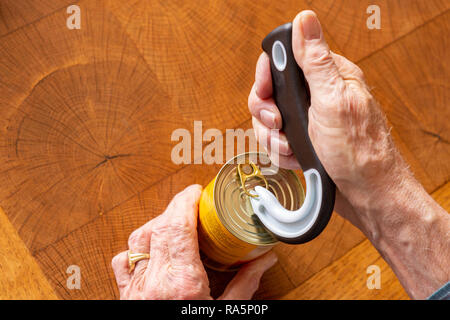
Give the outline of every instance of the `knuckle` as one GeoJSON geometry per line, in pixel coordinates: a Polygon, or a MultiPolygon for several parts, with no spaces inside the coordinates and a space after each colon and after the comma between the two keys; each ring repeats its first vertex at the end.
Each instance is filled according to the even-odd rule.
{"type": "Polygon", "coordinates": [[[184,190],[183,190],[175,195],[173,199],[176,206],[177,203],[181,203],[190,199],[189,194],[185,188],[184,190]]]}
{"type": "Polygon", "coordinates": [[[172,236],[176,233],[173,231],[174,227],[172,221],[170,223],[166,222],[155,225],[152,231],[152,238],[154,237],[160,239],[164,239],[170,237],[174,237],[172,236]]]}
{"type": "Polygon", "coordinates": [[[166,223],[159,223],[155,225],[154,226],[152,230],[152,237],[155,236],[163,236],[167,234],[168,228],[168,224],[166,223]]]}
{"type": "Polygon", "coordinates": [[[185,190],[182,191],[176,194],[172,199],[169,205],[164,213],[165,215],[170,217],[171,216],[178,211],[182,210],[182,208],[186,206],[187,203],[193,202],[193,199],[192,194],[185,189],[185,190]]]}
{"type": "Polygon", "coordinates": [[[174,219],[171,223],[169,233],[174,236],[181,234],[184,234],[190,232],[191,228],[191,226],[187,219],[174,219]]]}
{"type": "Polygon", "coordinates": [[[307,51],[309,52],[305,58],[306,67],[307,66],[316,67],[320,67],[326,65],[330,63],[333,63],[333,60],[329,50],[325,48],[316,46],[307,51]]]}
{"type": "Polygon", "coordinates": [[[341,58],[345,61],[344,66],[343,66],[347,74],[352,74],[356,77],[354,78],[364,79],[364,74],[362,70],[358,65],[353,62],[349,60],[344,57],[341,58]]]}
{"type": "Polygon", "coordinates": [[[357,65],[353,63],[352,62],[353,68],[353,72],[355,76],[363,80],[364,80],[365,77],[363,72],[361,68],[357,65]]]}
{"type": "Polygon", "coordinates": [[[145,242],[146,236],[145,232],[141,229],[136,229],[138,230],[133,231],[129,237],[128,242],[128,246],[130,247],[137,246],[145,242]]]}
{"type": "Polygon", "coordinates": [[[265,109],[266,108],[271,108],[272,106],[276,108],[276,105],[270,100],[264,100],[259,97],[258,97],[256,93],[252,91],[249,96],[248,99],[248,107],[250,114],[254,117],[259,118],[261,110],[265,109]]]}
{"type": "Polygon", "coordinates": [[[183,196],[185,191],[184,190],[180,192],[179,192],[173,197],[173,201],[176,202],[177,202],[181,199],[182,199],[183,196]]]}
{"type": "Polygon", "coordinates": [[[122,253],[121,253],[119,254],[118,254],[112,258],[111,263],[112,268],[115,269],[119,266],[121,261],[122,253]]]}

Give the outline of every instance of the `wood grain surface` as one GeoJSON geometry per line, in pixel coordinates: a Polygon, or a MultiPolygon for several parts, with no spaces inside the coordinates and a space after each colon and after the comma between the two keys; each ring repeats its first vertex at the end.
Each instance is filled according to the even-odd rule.
{"type": "MultiPolygon", "coordinates": [[[[95,0],[69,1],[3,0],[0,4],[0,205],[16,236],[0,247],[0,257],[9,254],[7,247],[26,246],[24,263],[32,270],[19,291],[0,292],[0,298],[53,298],[51,291],[40,291],[26,282],[42,281],[45,276],[56,294],[63,299],[117,298],[118,294],[110,265],[111,258],[121,250],[126,250],[128,236],[134,229],[162,212],[173,195],[191,183],[207,184],[213,177],[221,165],[191,164],[173,164],[170,153],[176,142],[170,140],[172,132],[180,127],[193,132],[193,121],[202,120],[203,131],[214,127],[224,134],[226,129],[251,127],[246,98],[254,81],[254,67],[261,50],[261,39],[275,27],[291,20],[301,9],[312,9],[317,12],[332,50],[347,56],[361,66],[372,90],[387,115],[395,141],[417,177],[430,193],[450,180],[449,67],[447,62],[450,4],[444,0],[378,1],[381,11],[381,30],[368,30],[366,25],[368,1],[347,0],[213,1],[143,1],[95,0]],[[81,30],[69,30],[66,26],[67,6],[74,3],[81,7],[81,30]],[[66,268],[75,264],[81,267],[82,285],[80,290],[68,290],[66,268]]],[[[325,232],[312,242],[302,246],[281,245],[275,248],[280,260],[264,277],[255,298],[274,298],[283,296],[293,289],[302,288],[302,294],[293,293],[295,298],[340,298],[335,287],[326,285],[331,279],[348,298],[386,299],[402,297],[400,289],[394,293],[381,290],[374,295],[353,287],[352,276],[362,277],[356,269],[361,255],[366,259],[379,259],[361,233],[335,213],[325,232]],[[344,276],[344,282],[338,284],[330,269],[344,276]],[[343,271],[345,263],[356,267],[343,271]]],[[[220,294],[232,274],[208,271],[214,296],[220,294]]],[[[12,264],[2,269],[0,288],[12,287],[7,274],[16,272],[12,264]]],[[[388,288],[399,287],[390,275],[388,288]]],[[[441,187],[439,201],[449,196],[441,187]]]]}
{"type": "Polygon", "coordinates": [[[62,0],[50,0],[30,1],[2,0],[0,4],[0,36],[10,33],[21,27],[39,20],[56,11],[63,9],[65,10],[68,6],[77,2],[78,1],[62,0]]]}
{"type": "Polygon", "coordinates": [[[344,300],[353,299],[367,300],[388,299],[402,300],[409,299],[408,296],[387,264],[367,239],[346,253],[346,255],[319,272],[283,297],[281,299],[296,300],[329,299],[340,299],[344,300]],[[367,285],[367,281],[372,272],[367,273],[367,268],[374,265],[380,269],[380,288],[369,289],[367,285]]]}
{"type": "Polygon", "coordinates": [[[56,294],[36,262],[10,222],[1,208],[0,211],[0,273],[1,277],[0,282],[0,300],[11,299],[58,299],[56,294]]]}
{"type": "Polygon", "coordinates": [[[357,1],[351,0],[311,0],[311,7],[318,15],[321,22],[326,28],[337,45],[346,57],[353,61],[358,61],[413,31],[425,23],[432,20],[450,8],[450,2],[445,0],[412,1],[394,0],[382,0],[378,1],[364,0],[357,1]],[[380,29],[368,29],[366,22],[368,17],[367,8],[371,5],[377,5],[380,9],[380,16],[381,20],[380,29]]]}

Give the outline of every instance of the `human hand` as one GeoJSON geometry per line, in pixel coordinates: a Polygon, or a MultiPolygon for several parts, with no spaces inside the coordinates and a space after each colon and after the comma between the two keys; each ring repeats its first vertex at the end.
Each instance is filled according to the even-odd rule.
{"type": "MultiPolygon", "coordinates": [[[[356,65],[339,55],[332,53],[324,39],[317,17],[310,11],[302,11],[293,21],[292,45],[296,62],[301,68],[309,85],[311,96],[311,105],[309,109],[309,136],[316,152],[324,167],[337,186],[335,209],[365,233],[394,271],[410,297],[424,299],[448,281],[450,215],[431,198],[412,174],[392,141],[384,116],[365,84],[363,73],[356,65]]],[[[255,83],[249,97],[249,109],[252,114],[255,133],[260,143],[265,146],[273,162],[287,168],[296,169],[300,167],[283,133],[271,135],[273,129],[282,129],[282,119],[272,97],[272,83],[268,56],[263,53],[257,62],[255,83]],[[279,154],[272,154],[277,149],[279,154]]]]}
{"type": "MultiPolygon", "coordinates": [[[[396,184],[401,179],[409,175],[407,167],[394,145],[383,114],[368,89],[362,71],[354,64],[345,58],[330,51],[322,32],[320,24],[314,12],[307,10],[298,14],[293,23],[292,45],[296,62],[303,71],[310,88],[311,98],[311,106],[309,110],[309,136],[316,152],[324,167],[337,186],[336,210],[365,232],[369,230],[367,225],[371,224],[371,217],[365,217],[362,209],[384,198],[383,192],[396,184]]],[[[281,116],[272,96],[272,83],[269,59],[264,52],[259,58],[256,69],[255,83],[250,93],[248,102],[255,133],[259,141],[271,156],[272,161],[285,168],[296,169],[300,168],[283,132],[274,136],[272,129],[281,129],[282,123],[281,116]],[[278,155],[274,155],[272,150],[278,150],[278,155]]]]}
{"type": "MultiPolygon", "coordinates": [[[[201,185],[191,185],[175,196],[163,214],[151,220],[133,232],[129,238],[128,245],[131,252],[136,253],[150,253],[150,259],[137,262],[134,270],[129,274],[128,263],[128,252],[124,251],[115,256],[112,261],[112,266],[116,279],[121,299],[211,299],[209,284],[206,272],[200,259],[197,235],[197,225],[198,203],[201,193],[201,185]]],[[[277,257],[272,251],[243,266],[228,285],[225,291],[219,299],[250,299],[259,286],[260,279],[265,271],[276,263],[277,257]]]]}

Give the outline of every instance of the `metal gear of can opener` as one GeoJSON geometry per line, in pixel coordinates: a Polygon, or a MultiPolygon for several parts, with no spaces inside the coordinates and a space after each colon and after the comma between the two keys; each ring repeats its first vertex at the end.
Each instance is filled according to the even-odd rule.
{"type": "Polygon", "coordinates": [[[303,72],[297,64],[294,57],[292,47],[292,23],[287,23],[273,30],[262,42],[262,48],[269,56],[271,69],[274,99],[282,117],[283,123],[283,130],[294,153],[302,168],[306,182],[306,196],[303,204],[297,211],[290,211],[284,208],[273,194],[265,188],[258,186],[251,192],[258,196],[251,197],[252,208],[262,223],[275,237],[284,242],[296,244],[308,242],[318,236],[327,225],[333,211],[335,198],[335,184],[328,175],[317,156],[308,135],[308,111],[310,104],[310,93],[303,72]]]}

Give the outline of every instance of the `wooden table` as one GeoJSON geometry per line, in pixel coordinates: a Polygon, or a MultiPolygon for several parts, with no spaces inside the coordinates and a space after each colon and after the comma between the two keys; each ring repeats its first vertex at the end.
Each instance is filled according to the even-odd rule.
{"type": "MultiPolygon", "coordinates": [[[[376,1],[381,10],[381,30],[368,30],[366,8],[374,1],[345,0],[171,1],[136,1],[2,0],[0,7],[0,205],[1,235],[0,244],[0,298],[110,299],[119,297],[109,262],[115,254],[127,248],[127,239],[132,230],[161,213],[173,195],[191,183],[207,184],[217,171],[218,165],[176,165],[171,160],[171,133],[179,127],[193,131],[194,120],[202,120],[203,129],[251,128],[246,98],[254,80],[254,69],[263,37],[275,27],[290,20],[302,9],[311,8],[318,14],[331,48],[356,62],[363,70],[375,96],[386,113],[396,142],[418,179],[446,209],[450,210],[450,154],[449,63],[450,2],[445,0],[376,1]],[[66,25],[67,7],[72,4],[81,7],[81,29],[69,30],[66,25]],[[70,265],[78,265],[81,271],[81,290],[67,289],[67,269],[70,265]]],[[[280,261],[264,277],[255,298],[316,298],[395,299],[407,297],[390,269],[360,232],[335,213],[325,232],[312,242],[301,246],[279,245],[276,250],[280,261]],[[383,270],[381,290],[368,290],[366,268],[375,263],[383,270]]],[[[210,273],[213,295],[220,293],[231,274],[210,273]]]]}

